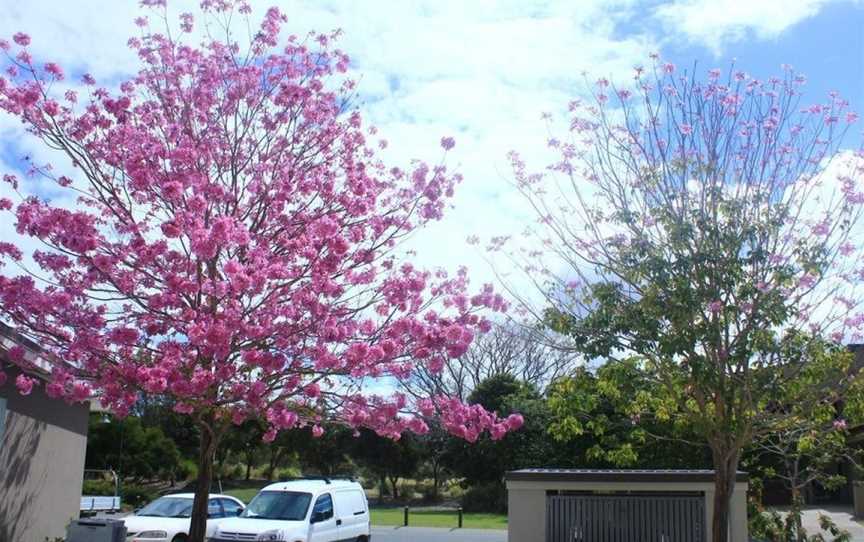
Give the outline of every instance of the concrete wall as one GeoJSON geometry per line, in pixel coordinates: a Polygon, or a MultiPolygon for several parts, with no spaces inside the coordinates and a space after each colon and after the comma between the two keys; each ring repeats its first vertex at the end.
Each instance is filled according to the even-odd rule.
{"type": "MultiPolygon", "coordinates": [[[[706,524],[706,542],[712,542],[710,527],[713,517],[713,506],[714,488],[713,483],[670,482],[666,483],[594,482],[555,482],[507,481],[508,497],[508,542],[545,542],[546,514],[546,490],[622,492],[635,491],[703,492],[705,496],[706,524]]],[[[744,482],[737,482],[733,493],[730,522],[730,542],[748,542],[746,496],[748,483],[744,482]]]]}
{"type": "Polygon", "coordinates": [[[65,529],[70,520],[78,517],[83,477],[88,421],[88,404],[70,405],[62,401],[50,399],[44,394],[42,386],[34,386],[31,395],[21,396],[14,387],[15,371],[8,366],[4,368],[9,379],[0,389],[0,396],[6,400],[5,431],[0,436],[0,542],[39,542],[65,535],[65,529]]]}

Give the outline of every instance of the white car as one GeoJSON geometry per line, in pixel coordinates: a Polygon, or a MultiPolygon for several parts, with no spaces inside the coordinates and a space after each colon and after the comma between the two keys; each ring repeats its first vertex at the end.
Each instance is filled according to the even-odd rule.
{"type": "MultiPolygon", "coordinates": [[[[126,542],[186,542],[188,537],[194,493],[183,493],[163,496],[153,501],[133,514],[123,518],[127,531],[126,542]]],[[[210,494],[208,506],[207,537],[211,536],[218,523],[237,516],[246,508],[242,501],[228,495],[210,494]]]]}
{"type": "Polygon", "coordinates": [[[254,497],[240,517],[225,520],[217,526],[209,542],[262,541],[271,542],[369,542],[371,538],[370,521],[367,498],[361,485],[353,481],[322,478],[287,481],[266,486],[254,497]]]}

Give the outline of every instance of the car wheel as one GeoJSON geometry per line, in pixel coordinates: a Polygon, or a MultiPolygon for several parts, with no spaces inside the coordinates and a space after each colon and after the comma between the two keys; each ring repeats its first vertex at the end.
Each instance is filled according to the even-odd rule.
{"type": "Polygon", "coordinates": [[[359,538],[358,536],[357,542],[368,542],[368,540],[366,536],[360,536],[359,538]]]}
{"type": "Polygon", "coordinates": [[[177,534],[172,540],[172,542],[186,542],[188,541],[188,537],[186,535],[182,534],[177,534]]]}

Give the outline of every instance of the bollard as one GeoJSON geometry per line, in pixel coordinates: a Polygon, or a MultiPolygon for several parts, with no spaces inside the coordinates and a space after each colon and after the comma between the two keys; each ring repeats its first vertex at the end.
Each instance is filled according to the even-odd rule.
{"type": "Polygon", "coordinates": [[[458,514],[458,528],[463,528],[463,509],[461,506],[457,508],[458,514]]]}
{"type": "Polygon", "coordinates": [[[404,525],[406,528],[409,524],[409,507],[405,505],[404,510],[404,525]]]}

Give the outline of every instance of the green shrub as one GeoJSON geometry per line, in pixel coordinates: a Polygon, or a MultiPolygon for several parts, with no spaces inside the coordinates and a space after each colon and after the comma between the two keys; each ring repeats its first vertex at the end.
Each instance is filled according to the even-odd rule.
{"type": "Polygon", "coordinates": [[[294,467],[290,467],[288,468],[282,469],[277,472],[277,476],[278,480],[283,481],[298,477],[301,475],[300,470],[294,467]]]}
{"type": "Polygon", "coordinates": [[[144,486],[136,485],[125,485],[122,490],[122,500],[124,504],[130,505],[134,508],[140,507],[155,499],[158,494],[152,489],[144,486]]]}
{"type": "Polygon", "coordinates": [[[84,480],[82,488],[82,495],[97,496],[113,496],[115,493],[115,486],[113,482],[108,480],[84,480]]]}
{"type": "Polygon", "coordinates": [[[245,478],[245,468],[238,464],[232,468],[228,474],[228,478],[234,480],[240,480],[245,478]]]}
{"type": "Polygon", "coordinates": [[[476,513],[507,513],[507,495],[505,485],[499,482],[492,482],[478,485],[468,488],[461,498],[461,505],[465,512],[476,513]]]}
{"type": "Polygon", "coordinates": [[[194,479],[197,478],[198,469],[197,464],[193,459],[183,459],[178,466],[176,472],[177,479],[178,481],[194,479]]]}

